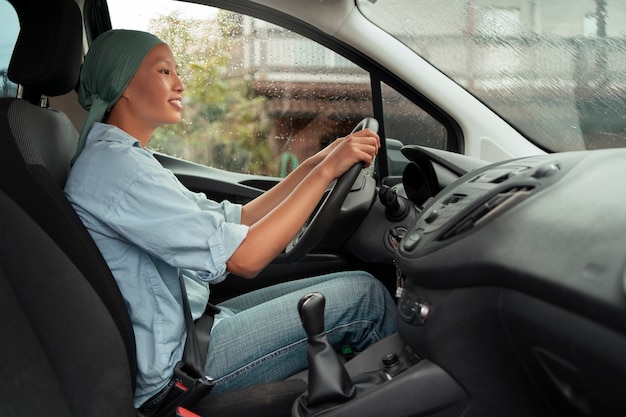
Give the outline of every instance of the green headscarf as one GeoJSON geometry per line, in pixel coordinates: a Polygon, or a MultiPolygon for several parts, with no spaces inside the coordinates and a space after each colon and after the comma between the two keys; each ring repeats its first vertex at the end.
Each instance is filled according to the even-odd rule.
{"type": "Polygon", "coordinates": [[[81,69],[78,96],[79,102],[88,112],[80,134],[77,150],[72,162],[73,163],[85,146],[86,138],[94,123],[101,121],[108,110],[112,108],[124,91],[141,64],[144,58],[153,47],[164,42],[154,35],[146,32],[130,30],[110,30],[97,37],[90,47],[81,69]]]}

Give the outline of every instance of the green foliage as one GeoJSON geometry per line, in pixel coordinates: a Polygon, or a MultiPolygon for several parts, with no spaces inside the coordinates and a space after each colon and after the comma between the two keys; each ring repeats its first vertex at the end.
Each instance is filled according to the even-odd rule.
{"type": "Polygon", "coordinates": [[[264,175],[269,174],[272,154],[265,140],[270,128],[270,123],[264,111],[265,98],[253,96],[250,83],[242,76],[234,77],[233,51],[238,47],[238,36],[241,32],[241,19],[237,15],[227,12],[220,12],[215,20],[182,19],[175,13],[161,17],[151,23],[151,30],[171,47],[178,62],[180,75],[185,85],[183,118],[180,123],[159,128],[154,134],[149,145],[152,149],[199,163],[231,171],[264,175]]]}

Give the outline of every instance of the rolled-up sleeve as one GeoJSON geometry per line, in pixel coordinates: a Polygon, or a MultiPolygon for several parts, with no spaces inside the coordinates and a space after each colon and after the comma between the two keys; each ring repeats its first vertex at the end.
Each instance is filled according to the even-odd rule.
{"type": "Polygon", "coordinates": [[[155,170],[136,177],[121,190],[109,210],[106,221],[114,226],[119,234],[154,256],[175,267],[195,270],[199,279],[215,283],[223,280],[227,274],[226,263],[248,234],[248,227],[240,223],[242,206],[225,201],[219,203],[208,199],[199,193],[191,193],[167,170],[155,170]]]}
{"type": "Polygon", "coordinates": [[[213,255],[207,260],[206,269],[198,271],[198,277],[207,281],[220,282],[227,276],[226,263],[247,235],[248,227],[244,225],[224,222],[226,223],[221,223],[217,231],[208,238],[209,252],[213,255]]]}

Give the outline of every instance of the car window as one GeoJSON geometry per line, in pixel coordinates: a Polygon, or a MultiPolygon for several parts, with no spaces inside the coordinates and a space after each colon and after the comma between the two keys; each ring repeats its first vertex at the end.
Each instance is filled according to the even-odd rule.
{"type": "Polygon", "coordinates": [[[17,85],[9,80],[7,75],[8,65],[10,61],[11,55],[15,45],[19,31],[19,23],[16,12],[11,4],[5,0],[0,0],[0,97],[16,97],[17,93],[17,85]]]}
{"type": "MultiPolygon", "coordinates": [[[[168,43],[179,61],[181,76],[185,84],[183,121],[179,124],[160,128],[149,143],[154,150],[210,166],[235,172],[283,177],[304,160],[338,137],[348,134],[363,117],[374,116],[370,73],[343,56],[316,42],[272,23],[245,15],[206,6],[181,2],[135,2],[109,0],[109,11],[113,28],[131,28],[151,31],[168,43]]],[[[445,130],[429,115],[397,92],[385,85],[383,97],[384,121],[392,149],[408,143],[423,144],[445,148],[447,143],[445,130]]],[[[406,161],[399,152],[388,152],[391,174],[400,175],[406,161]]]]}
{"type": "Polygon", "coordinates": [[[626,146],[626,32],[624,28],[626,4],[623,0],[556,0],[546,1],[528,0],[514,1],[492,0],[357,0],[358,7],[367,18],[404,43],[491,108],[532,141],[547,150],[562,151],[626,146]]]}

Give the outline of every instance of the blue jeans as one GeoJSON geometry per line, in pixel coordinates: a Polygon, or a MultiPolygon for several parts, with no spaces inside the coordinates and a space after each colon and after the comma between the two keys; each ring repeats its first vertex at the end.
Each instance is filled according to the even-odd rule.
{"type": "Polygon", "coordinates": [[[307,368],[306,335],[302,327],[297,309],[297,303],[302,296],[312,292],[320,292],[326,297],[325,326],[330,343],[337,348],[347,345],[356,353],[396,331],[396,306],[386,288],[377,280],[366,272],[342,272],[283,283],[233,298],[219,305],[222,309],[212,330],[209,350],[205,369],[208,375],[216,379],[215,393],[256,384],[282,380],[302,370],[307,368]]]}

